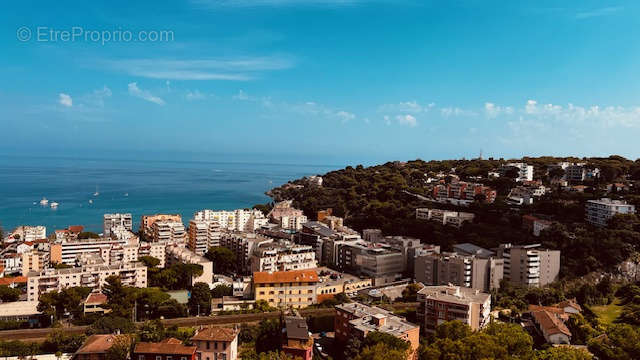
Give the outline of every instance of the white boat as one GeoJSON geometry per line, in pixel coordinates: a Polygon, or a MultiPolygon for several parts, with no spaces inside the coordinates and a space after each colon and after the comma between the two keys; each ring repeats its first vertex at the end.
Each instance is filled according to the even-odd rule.
{"type": "Polygon", "coordinates": [[[43,197],[40,201],[40,205],[45,206],[48,204],[49,200],[43,197]]]}
{"type": "Polygon", "coordinates": [[[96,192],[92,195],[95,196],[99,196],[99,194],[100,194],[98,190],[98,186],[96,186],[96,192]]]}
{"type": "Polygon", "coordinates": [[[59,204],[56,202],[52,202],[50,205],[50,207],[55,209],[56,208],[57,208],[59,204]]]}
{"type": "Polygon", "coordinates": [[[93,200],[91,199],[89,199],[89,204],[92,204],[93,202],[93,200]]]}
{"type": "Polygon", "coordinates": [[[127,197],[130,195],[127,193],[125,193],[124,196],[127,197]]]}

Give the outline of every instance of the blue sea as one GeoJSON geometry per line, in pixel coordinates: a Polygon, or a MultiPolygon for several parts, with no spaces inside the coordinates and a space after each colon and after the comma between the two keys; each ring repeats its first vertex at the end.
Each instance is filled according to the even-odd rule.
{"type": "Polygon", "coordinates": [[[203,209],[230,209],[243,208],[270,201],[265,192],[288,181],[305,176],[324,173],[344,166],[235,162],[127,160],[51,157],[24,157],[2,156],[0,160],[0,222],[6,232],[20,225],[45,225],[48,233],[73,225],[84,225],[88,231],[102,232],[102,217],[104,213],[129,212],[133,214],[134,228],[138,227],[141,215],[159,213],[180,213],[186,225],[194,212],[203,209]],[[43,197],[60,204],[56,210],[38,203],[43,197]]]}

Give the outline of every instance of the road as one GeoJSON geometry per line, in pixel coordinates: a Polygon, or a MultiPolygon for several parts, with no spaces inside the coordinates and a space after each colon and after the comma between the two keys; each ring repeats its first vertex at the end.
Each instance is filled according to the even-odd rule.
{"type": "MultiPolygon", "coordinates": [[[[162,320],[165,325],[170,326],[174,325],[184,327],[206,325],[214,325],[235,324],[256,322],[265,319],[279,318],[280,312],[269,312],[267,313],[241,314],[235,315],[225,315],[168,319],[162,320]]],[[[18,340],[39,342],[44,341],[53,328],[42,328],[40,329],[25,329],[0,331],[0,339],[5,340],[18,340]]],[[[308,309],[299,311],[302,316],[312,316],[333,315],[336,311],[332,308],[326,308],[322,309],[308,309]]],[[[71,326],[62,328],[66,334],[83,334],[88,330],[89,326],[71,326]]],[[[137,322],[138,326],[144,323],[137,322]]]]}

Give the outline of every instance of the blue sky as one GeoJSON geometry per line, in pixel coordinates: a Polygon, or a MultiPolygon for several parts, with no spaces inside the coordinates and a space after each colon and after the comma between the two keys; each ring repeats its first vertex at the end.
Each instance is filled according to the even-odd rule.
{"type": "Polygon", "coordinates": [[[231,159],[240,155],[257,159],[317,159],[328,164],[337,159],[360,162],[418,158],[431,159],[474,157],[482,150],[485,156],[512,157],[527,155],[621,155],[639,158],[640,112],[640,30],[640,4],[632,1],[543,1],[293,0],[196,0],[169,2],[133,1],[5,2],[0,17],[0,151],[6,154],[121,155],[160,153],[170,157],[231,159]],[[156,41],[138,39],[141,33],[167,37],[156,41]],[[65,31],[75,32],[73,40],[60,38],[65,31]],[[127,31],[134,40],[114,39],[127,31]]]}

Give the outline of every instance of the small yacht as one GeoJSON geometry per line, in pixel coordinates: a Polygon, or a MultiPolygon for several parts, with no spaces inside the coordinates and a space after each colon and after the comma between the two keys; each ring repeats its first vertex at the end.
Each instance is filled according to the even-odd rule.
{"type": "Polygon", "coordinates": [[[99,196],[99,194],[100,194],[98,190],[98,186],[96,186],[96,190],[94,194],[92,195],[95,196],[99,196]]]}
{"type": "Polygon", "coordinates": [[[59,204],[56,202],[52,202],[50,205],[51,208],[55,209],[57,208],[59,204]]]}
{"type": "Polygon", "coordinates": [[[127,197],[130,195],[127,193],[125,193],[124,196],[127,197]]]}
{"type": "Polygon", "coordinates": [[[91,200],[90,198],[88,202],[90,203],[88,204],[90,204],[94,203],[93,202],[92,198],[91,200]]]}
{"type": "Polygon", "coordinates": [[[48,204],[49,200],[43,197],[40,201],[40,205],[45,206],[48,204]]]}

